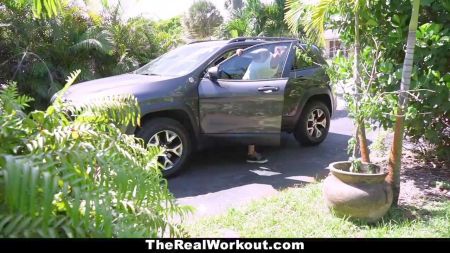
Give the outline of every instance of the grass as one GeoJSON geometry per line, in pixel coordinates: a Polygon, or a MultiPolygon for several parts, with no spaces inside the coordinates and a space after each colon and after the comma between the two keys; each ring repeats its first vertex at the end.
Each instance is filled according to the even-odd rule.
{"type": "Polygon", "coordinates": [[[192,237],[227,237],[224,231],[231,231],[242,237],[367,237],[450,237],[450,202],[433,202],[424,207],[418,208],[411,206],[403,206],[392,208],[382,220],[372,225],[351,221],[333,216],[324,203],[321,190],[322,184],[311,184],[301,188],[290,188],[273,197],[257,201],[238,209],[231,209],[225,214],[219,216],[200,219],[196,222],[187,225],[186,229],[192,237]]]}

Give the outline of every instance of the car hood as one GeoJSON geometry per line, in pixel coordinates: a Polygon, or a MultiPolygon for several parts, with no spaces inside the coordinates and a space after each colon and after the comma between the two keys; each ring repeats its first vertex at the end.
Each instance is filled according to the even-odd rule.
{"type": "Polygon", "coordinates": [[[156,89],[160,90],[170,88],[170,87],[161,88],[161,86],[171,85],[176,77],[139,75],[135,74],[123,74],[120,75],[84,82],[73,85],[67,90],[63,97],[66,100],[74,102],[81,102],[107,96],[131,94],[137,97],[139,94],[151,92],[156,89]]]}

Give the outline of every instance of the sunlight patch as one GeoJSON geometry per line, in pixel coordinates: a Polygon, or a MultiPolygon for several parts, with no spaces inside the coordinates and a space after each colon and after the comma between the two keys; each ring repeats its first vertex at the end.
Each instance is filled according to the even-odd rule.
{"type": "Polygon", "coordinates": [[[316,182],[315,178],[314,177],[306,176],[294,176],[290,177],[286,177],[286,179],[289,179],[299,181],[310,183],[316,182]]]}
{"type": "Polygon", "coordinates": [[[269,170],[271,169],[264,167],[260,167],[260,169],[252,170],[249,171],[252,172],[260,176],[272,176],[281,174],[282,173],[271,171],[269,170]]]}

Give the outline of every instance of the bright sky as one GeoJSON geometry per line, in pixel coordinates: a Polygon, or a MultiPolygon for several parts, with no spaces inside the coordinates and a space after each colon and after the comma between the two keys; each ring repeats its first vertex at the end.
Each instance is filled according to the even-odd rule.
{"type": "MultiPolygon", "coordinates": [[[[124,18],[142,15],[149,18],[158,19],[167,19],[179,15],[181,15],[188,10],[188,9],[196,0],[121,0],[124,12],[124,18]]],[[[225,18],[227,14],[224,6],[225,0],[209,0],[214,4],[225,18]]],[[[93,8],[101,6],[101,0],[88,0],[89,3],[93,8]]],[[[109,0],[109,4],[114,4],[119,0],[109,0]]],[[[274,0],[260,0],[264,3],[272,2],[274,0]]]]}
{"type": "MultiPolygon", "coordinates": [[[[159,19],[165,19],[180,15],[187,11],[190,6],[192,5],[195,0],[130,0],[124,1],[122,0],[124,11],[124,15],[127,17],[142,15],[150,18],[159,19]]],[[[214,0],[213,2],[219,10],[223,13],[225,11],[224,6],[225,0],[214,0]]]]}

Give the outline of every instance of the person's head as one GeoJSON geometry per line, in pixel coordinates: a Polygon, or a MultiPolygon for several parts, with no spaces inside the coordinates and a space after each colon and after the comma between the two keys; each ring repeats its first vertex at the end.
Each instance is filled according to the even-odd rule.
{"type": "Polygon", "coordinates": [[[274,54],[280,56],[280,57],[285,55],[287,52],[287,46],[275,46],[274,50],[274,54]]]}

